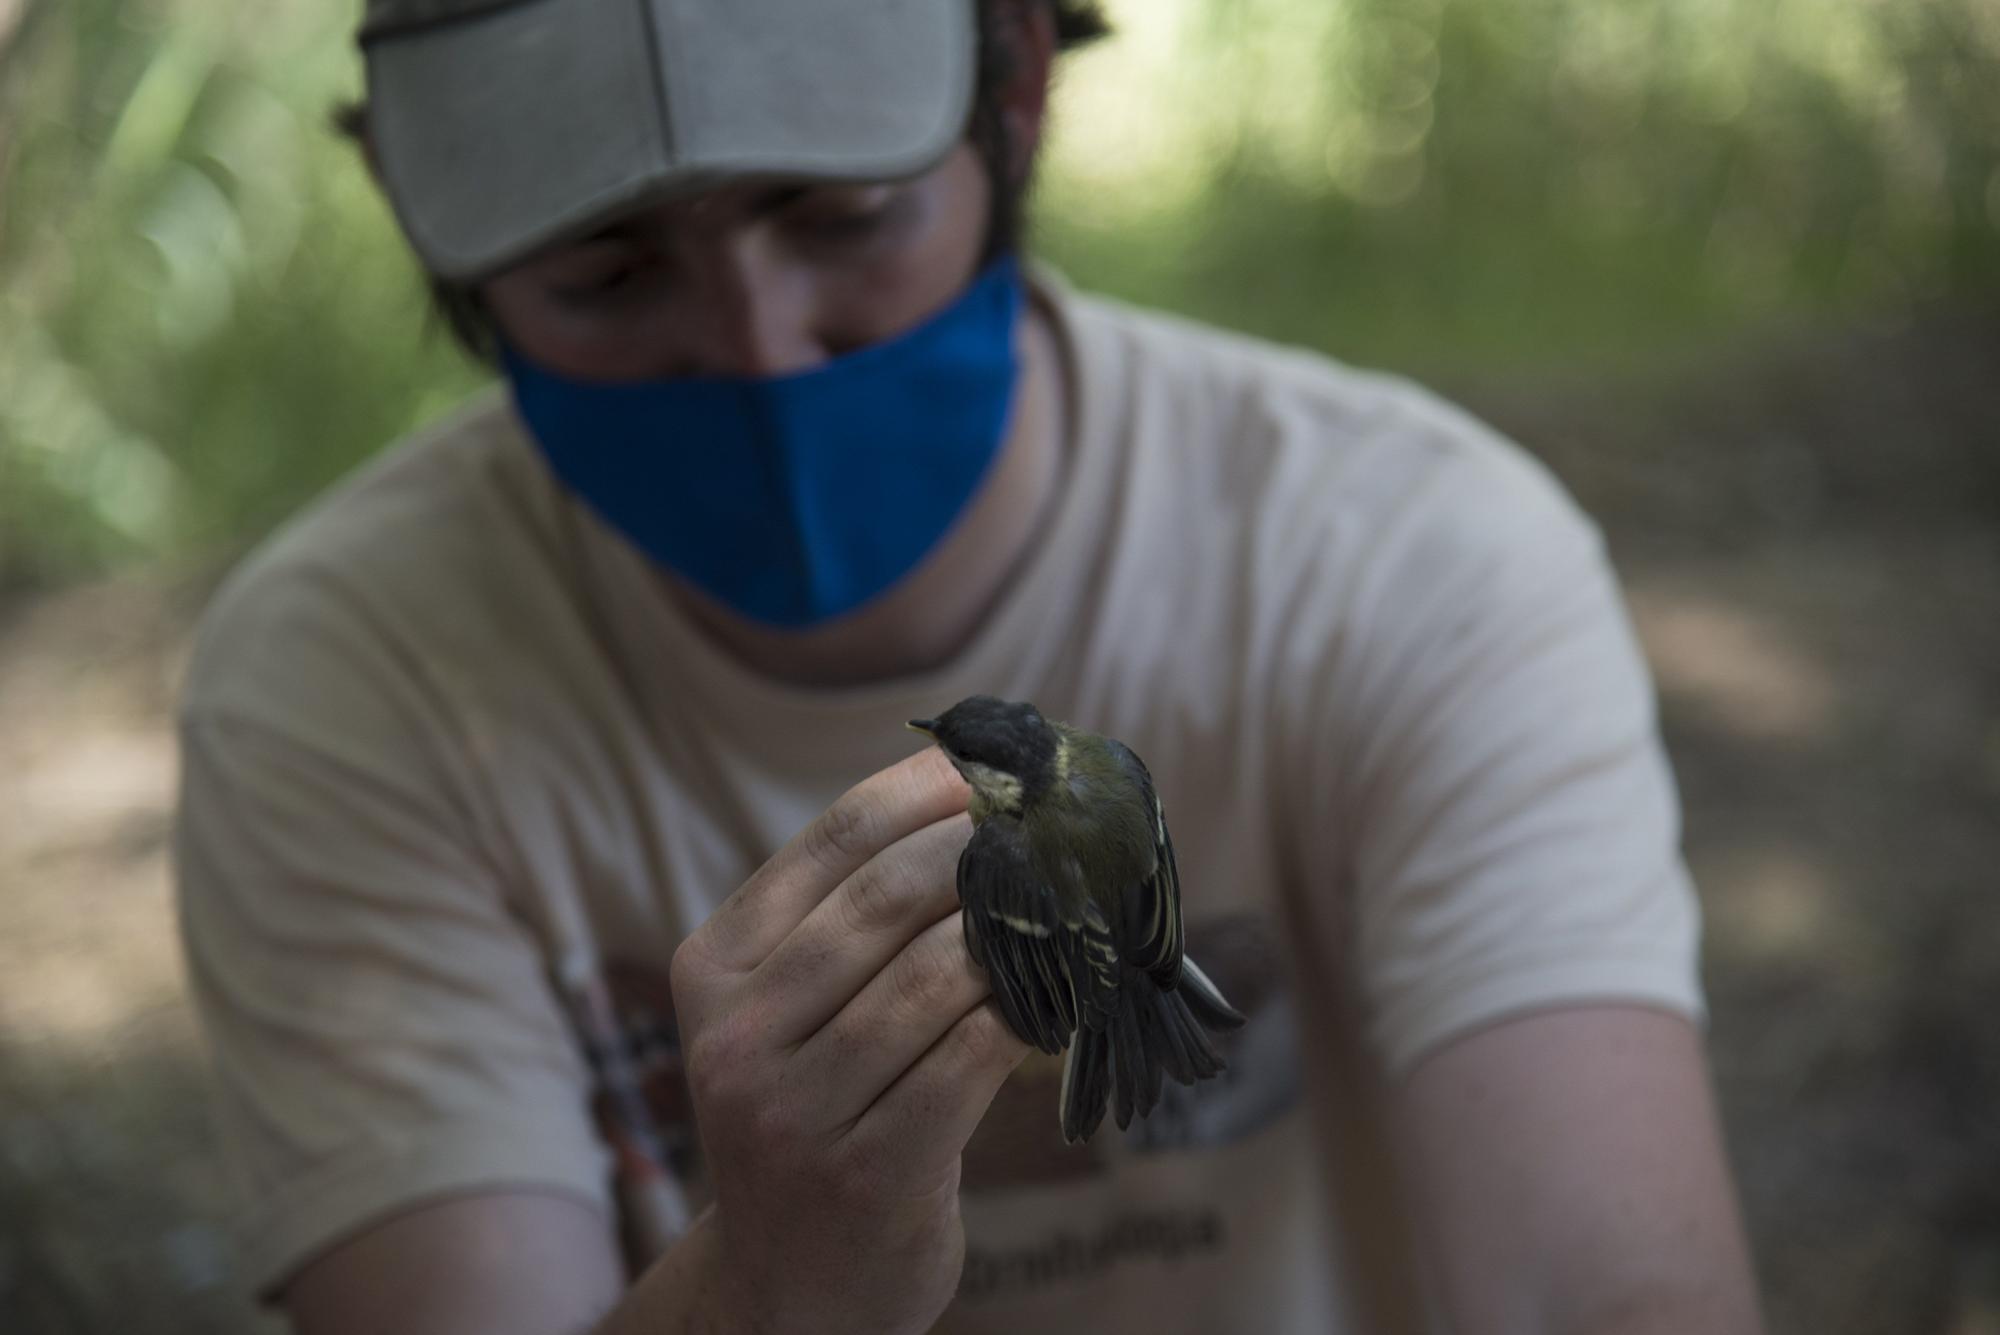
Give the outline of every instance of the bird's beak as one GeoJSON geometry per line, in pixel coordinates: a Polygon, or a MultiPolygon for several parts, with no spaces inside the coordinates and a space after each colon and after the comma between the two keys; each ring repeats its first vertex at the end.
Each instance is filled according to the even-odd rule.
{"type": "Polygon", "coordinates": [[[908,720],[906,726],[912,730],[934,738],[935,719],[908,720]]]}

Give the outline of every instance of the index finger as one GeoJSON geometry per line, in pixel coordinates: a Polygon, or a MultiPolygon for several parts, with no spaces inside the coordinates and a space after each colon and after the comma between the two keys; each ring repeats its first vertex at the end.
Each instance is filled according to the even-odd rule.
{"type": "Polygon", "coordinates": [[[967,810],[968,788],[939,749],[933,746],[874,774],[847,791],[783,847],[718,907],[701,929],[711,959],[729,970],[747,971],[759,965],[825,897],[879,852],[912,833],[967,810]]]}

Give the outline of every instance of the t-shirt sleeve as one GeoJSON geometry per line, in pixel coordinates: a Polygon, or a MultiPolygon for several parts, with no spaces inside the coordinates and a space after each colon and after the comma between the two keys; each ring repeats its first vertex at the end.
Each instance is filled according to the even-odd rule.
{"type": "Polygon", "coordinates": [[[1652,686],[1598,532],[1544,472],[1502,441],[1482,440],[1440,454],[1383,528],[1374,578],[1363,591],[1320,735],[1343,819],[1330,823],[1349,887],[1352,958],[1373,1044],[1394,1077],[1444,1042],[1475,1027],[1534,1009],[1584,1002],[1640,1002],[1706,1020],[1698,970],[1699,907],[1681,854],[1678,801],[1660,738],[1652,686]]]}
{"type": "Polygon", "coordinates": [[[295,709],[196,707],[183,714],[183,785],[176,842],[181,923],[191,986],[211,1049],[217,1125],[238,1194],[249,1276],[267,1299],[310,1257],[393,1213],[448,1194],[519,1189],[567,1193],[607,1208],[607,1161],[589,1118],[587,1077],[532,931],[507,903],[447,789],[416,772],[414,733],[368,699],[366,683],[334,668],[320,674],[280,662],[261,663],[255,702],[284,692],[295,709]]]}

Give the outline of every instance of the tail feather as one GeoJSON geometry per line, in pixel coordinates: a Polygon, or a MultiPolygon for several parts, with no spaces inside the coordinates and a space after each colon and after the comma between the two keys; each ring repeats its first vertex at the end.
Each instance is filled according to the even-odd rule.
{"type": "MultiPolygon", "coordinates": [[[[1114,1071],[1114,1114],[1117,1125],[1122,1130],[1128,1127],[1135,1111],[1143,1096],[1142,1083],[1145,1065],[1145,1046],[1140,1029],[1138,1008],[1129,1001],[1120,1004],[1111,1029],[1113,1042],[1110,1055],[1114,1071]]],[[[1132,987],[1129,981],[1121,993],[1132,987]]]]}
{"type": "Polygon", "coordinates": [[[1190,957],[1184,957],[1182,972],[1176,995],[1182,997],[1196,1018],[1208,1028],[1226,1031],[1238,1030],[1245,1022],[1245,1017],[1234,1009],[1190,957]]]}
{"type": "Polygon", "coordinates": [[[1143,1061],[1137,1064],[1141,1087],[1137,1111],[1140,1116],[1148,1115],[1157,1104],[1164,1079],[1181,1060],[1175,1048],[1177,1039],[1169,994],[1156,991],[1135,1008],[1143,1061]]]}
{"type": "Polygon", "coordinates": [[[1060,1104],[1063,1136],[1070,1144],[1089,1138],[1109,1110],[1120,1129],[1128,1127],[1134,1116],[1146,1117],[1158,1103],[1166,1076],[1185,1086],[1216,1075],[1227,1069],[1208,1032],[1238,1029],[1245,1021],[1190,959],[1184,960],[1180,986],[1162,991],[1141,970],[1128,970],[1116,992],[1116,1011],[1097,1029],[1086,1023],[1072,1037],[1064,1066],[1060,1104]]]}
{"type": "Polygon", "coordinates": [[[1156,994],[1150,1006],[1148,1028],[1152,1036],[1149,1049],[1156,1055],[1158,1069],[1182,1084],[1191,1084],[1201,1077],[1201,1062],[1197,1055],[1205,1041],[1199,1032],[1190,1034],[1182,1017],[1188,1015],[1184,1002],[1177,1007],[1169,994],[1156,994]]]}
{"type": "Polygon", "coordinates": [[[1066,1144],[1086,1141],[1102,1122],[1109,1097],[1111,1046],[1108,1029],[1094,1029],[1086,1026],[1078,1030],[1070,1043],[1063,1069],[1060,1100],[1062,1132],[1066,1144]]]}

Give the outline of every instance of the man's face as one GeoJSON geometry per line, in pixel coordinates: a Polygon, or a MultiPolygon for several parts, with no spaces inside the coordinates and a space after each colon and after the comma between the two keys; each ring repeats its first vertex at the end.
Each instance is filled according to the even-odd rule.
{"type": "Polygon", "coordinates": [[[940,165],[914,180],[870,185],[738,185],[654,208],[588,237],[540,252],[483,284],[483,297],[500,334],[527,358],[559,373],[599,380],[702,376],[775,376],[813,369],[827,360],[903,333],[941,309],[964,289],[985,250],[993,186],[977,151],[963,142],[940,165]]]}

